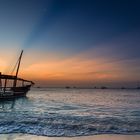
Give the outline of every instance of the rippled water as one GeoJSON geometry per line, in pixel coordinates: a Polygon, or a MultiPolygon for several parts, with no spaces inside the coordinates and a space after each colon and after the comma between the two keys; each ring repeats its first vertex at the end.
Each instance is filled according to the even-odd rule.
{"type": "Polygon", "coordinates": [[[41,88],[39,89],[33,89],[28,93],[27,98],[23,98],[17,99],[13,101],[0,102],[0,133],[25,133],[38,135],[55,136],[74,136],[83,135],[104,134],[108,133],[115,134],[140,134],[140,90],[111,90],[107,89],[103,90],[87,89],[65,89],[59,88],[55,89],[51,88],[46,89],[41,88]]]}

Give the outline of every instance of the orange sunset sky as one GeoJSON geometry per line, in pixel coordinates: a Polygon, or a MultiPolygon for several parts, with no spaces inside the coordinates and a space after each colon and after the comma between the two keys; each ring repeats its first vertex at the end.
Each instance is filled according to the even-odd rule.
{"type": "MultiPolygon", "coordinates": [[[[46,52],[30,49],[32,50],[24,51],[20,69],[19,76],[23,77],[27,79],[35,81],[36,85],[41,86],[68,86],[66,85],[75,86],[90,86],[88,87],[105,85],[108,86],[120,86],[124,84],[135,84],[138,80],[138,76],[140,76],[138,73],[137,75],[137,69],[131,68],[130,67],[131,64],[136,63],[136,60],[117,60],[114,58],[110,58],[108,54],[108,53],[101,49],[90,49],[67,58],[67,57],[60,53],[55,54],[50,52],[46,56],[46,52]],[[107,55],[102,55],[105,54],[107,55]]],[[[5,56],[6,52],[5,50],[1,55],[0,64],[2,73],[10,74],[12,70],[20,52],[15,50],[15,52],[11,51],[6,55],[5,56]]]]}

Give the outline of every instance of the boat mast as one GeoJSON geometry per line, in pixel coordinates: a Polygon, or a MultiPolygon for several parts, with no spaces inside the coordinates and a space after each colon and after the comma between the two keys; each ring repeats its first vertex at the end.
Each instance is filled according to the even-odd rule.
{"type": "Polygon", "coordinates": [[[1,71],[0,73],[0,90],[2,90],[2,84],[1,75],[1,71]]]}
{"type": "Polygon", "coordinates": [[[16,72],[15,78],[14,82],[13,87],[16,87],[17,82],[17,78],[19,70],[21,60],[23,52],[23,50],[22,50],[18,60],[18,64],[16,72]]]}

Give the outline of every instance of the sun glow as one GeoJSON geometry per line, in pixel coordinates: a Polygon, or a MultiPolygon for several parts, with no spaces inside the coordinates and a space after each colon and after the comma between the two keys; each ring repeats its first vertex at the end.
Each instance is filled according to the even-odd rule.
{"type": "MultiPolygon", "coordinates": [[[[24,67],[20,73],[25,76],[32,79],[38,79],[43,81],[45,80],[49,81],[54,80],[59,81],[93,81],[91,80],[96,81],[104,80],[104,81],[108,79],[115,80],[119,79],[120,77],[119,78],[120,73],[119,72],[121,68],[119,64],[109,63],[107,63],[103,64],[105,60],[105,58],[99,58],[101,59],[96,58],[90,59],[85,58],[85,53],[81,53],[81,54],[76,55],[71,58],[69,58],[58,60],[57,58],[53,60],[45,58],[45,55],[43,60],[36,63],[37,62],[31,62],[33,63],[29,65],[25,67],[24,67]]],[[[24,60],[27,61],[31,59],[27,58],[24,60]]]]}

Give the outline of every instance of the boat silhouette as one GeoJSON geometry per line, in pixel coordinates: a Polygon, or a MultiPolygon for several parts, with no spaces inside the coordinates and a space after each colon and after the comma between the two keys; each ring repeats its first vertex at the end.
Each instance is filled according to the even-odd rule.
{"type": "Polygon", "coordinates": [[[18,77],[19,67],[20,69],[20,64],[23,52],[23,50],[22,50],[17,62],[17,66],[16,73],[15,75],[8,75],[2,74],[0,71],[0,100],[5,100],[12,99],[20,97],[26,96],[27,93],[30,89],[33,84],[34,86],[34,82],[20,78],[18,77]],[[9,86],[8,82],[9,83],[10,80],[10,86],[9,86]],[[19,82],[23,83],[19,85],[19,82]]]}

